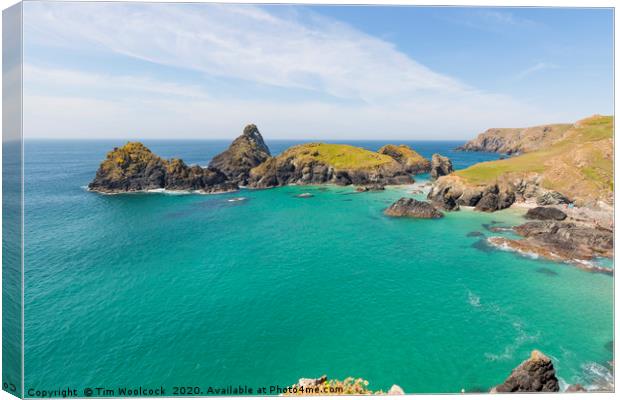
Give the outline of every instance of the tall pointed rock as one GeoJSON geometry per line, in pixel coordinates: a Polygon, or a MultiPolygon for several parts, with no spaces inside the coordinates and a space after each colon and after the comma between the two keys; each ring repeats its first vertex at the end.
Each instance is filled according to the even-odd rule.
{"type": "Polygon", "coordinates": [[[214,157],[208,166],[221,170],[231,181],[246,186],[250,170],[268,159],[271,155],[269,149],[265,143],[257,127],[253,124],[249,124],[243,129],[243,134],[234,140],[227,150],[214,157]]]}

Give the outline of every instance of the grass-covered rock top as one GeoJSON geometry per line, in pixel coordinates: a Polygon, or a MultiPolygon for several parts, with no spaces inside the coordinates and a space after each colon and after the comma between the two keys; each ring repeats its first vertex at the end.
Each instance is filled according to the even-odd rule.
{"type": "Polygon", "coordinates": [[[519,179],[538,181],[540,186],[546,189],[559,192],[581,203],[590,203],[600,201],[610,204],[613,202],[613,117],[596,115],[582,120],[570,126],[563,134],[561,139],[545,147],[517,156],[501,160],[479,163],[453,174],[461,178],[467,183],[475,185],[487,185],[495,183],[512,182],[519,179]]]}
{"type": "Polygon", "coordinates": [[[309,143],[291,147],[278,156],[270,158],[262,164],[252,169],[250,173],[249,186],[261,188],[279,186],[290,184],[315,184],[330,183],[343,185],[390,184],[405,184],[413,182],[411,169],[406,162],[401,162],[390,155],[384,154],[345,144],[309,143]]]}
{"type": "Polygon", "coordinates": [[[200,191],[209,193],[234,190],[238,187],[233,183],[229,182],[224,174],[217,169],[188,166],[180,159],[165,160],[151,152],[146,146],[139,142],[128,142],[128,143],[107,153],[106,159],[101,163],[93,181],[89,185],[90,190],[109,194],[129,192],[136,192],[161,189],[174,190],[189,190],[200,191]]]}
{"type": "Polygon", "coordinates": [[[91,190],[106,193],[119,193],[160,189],[210,192],[236,190],[240,186],[263,188],[294,184],[317,184],[330,183],[342,185],[371,185],[404,184],[413,182],[412,174],[428,171],[431,163],[407,146],[386,145],[378,152],[344,144],[308,143],[291,147],[273,158],[256,125],[250,124],[245,127],[243,134],[234,140],[228,149],[214,157],[208,168],[187,165],[180,159],[165,160],[156,155],[140,142],[131,142],[108,153],[89,186],[91,190]]]}

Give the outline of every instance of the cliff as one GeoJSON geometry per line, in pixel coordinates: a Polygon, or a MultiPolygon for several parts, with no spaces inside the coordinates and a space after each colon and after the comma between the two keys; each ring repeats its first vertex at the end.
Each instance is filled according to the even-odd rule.
{"type": "Polygon", "coordinates": [[[238,186],[227,181],[226,175],[214,168],[202,168],[198,166],[188,166],[180,159],[165,160],[156,155],[140,142],[129,142],[120,148],[115,148],[107,154],[106,158],[100,165],[92,182],[88,186],[90,190],[111,194],[115,193],[144,191],[157,189],[180,190],[195,190],[207,193],[236,190],[238,186]]]}
{"type": "Polygon", "coordinates": [[[264,188],[280,186],[291,184],[320,184],[329,183],[341,185],[387,184],[405,184],[414,182],[407,167],[388,155],[370,151],[357,147],[341,144],[311,143],[291,147],[278,156],[270,158],[250,171],[248,186],[255,188],[264,188]]]}
{"type": "Polygon", "coordinates": [[[479,151],[512,154],[526,153],[547,147],[563,139],[566,132],[571,126],[571,124],[552,124],[525,128],[493,128],[479,134],[476,138],[457,148],[457,150],[464,151],[479,151]]]}
{"type": "Polygon", "coordinates": [[[462,189],[469,189],[477,191],[481,188],[497,185],[501,189],[514,194],[517,201],[535,200],[541,204],[551,204],[569,201],[581,206],[609,206],[613,204],[613,116],[594,116],[582,120],[568,127],[557,141],[543,141],[537,150],[529,151],[524,154],[506,159],[480,163],[438,179],[433,190],[433,196],[437,196],[440,191],[457,192],[462,189]]]}
{"type": "Polygon", "coordinates": [[[227,150],[219,154],[213,158],[209,165],[211,167],[222,171],[230,181],[242,185],[247,184],[250,170],[267,160],[271,155],[269,149],[265,143],[256,125],[250,124],[245,127],[242,135],[236,138],[232,143],[227,150]]]}

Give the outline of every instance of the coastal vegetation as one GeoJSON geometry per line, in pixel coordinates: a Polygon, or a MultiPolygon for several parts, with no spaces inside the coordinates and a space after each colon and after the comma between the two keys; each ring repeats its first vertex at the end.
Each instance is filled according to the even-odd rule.
{"type": "Polygon", "coordinates": [[[521,155],[501,160],[479,163],[463,170],[455,172],[456,176],[464,179],[465,183],[476,185],[486,185],[499,182],[506,182],[520,178],[530,179],[535,176],[540,180],[540,186],[546,189],[557,191],[582,204],[600,201],[611,204],[613,200],[613,116],[592,116],[576,123],[567,128],[562,124],[561,134],[547,146],[539,145],[537,149],[521,155]]]}
{"type": "Polygon", "coordinates": [[[331,183],[341,185],[363,185],[368,188],[379,188],[387,184],[406,184],[414,181],[411,175],[429,171],[432,163],[407,146],[386,145],[377,152],[345,144],[309,143],[293,146],[273,158],[256,125],[250,124],[245,127],[243,133],[233,141],[229,148],[214,157],[207,168],[188,166],[181,160],[163,160],[139,142],[131,142],[110,152],[100,166],[93,181],[89,185],[90,190],[106,193],[119,193],[161,189],[176,190],[193,190],[207,193],[236,190],[241,186],[253,188],[264,188],[294,184],[318,184],[331,183]]]}

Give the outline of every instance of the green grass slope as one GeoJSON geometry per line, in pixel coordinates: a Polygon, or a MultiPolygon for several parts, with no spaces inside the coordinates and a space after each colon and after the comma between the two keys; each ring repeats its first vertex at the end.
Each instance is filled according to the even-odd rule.
{"type": "Polygon", "coordinates": [[[583,202],[602,200],[610,204],[613,202],[613,117],[596,115],[577,122],[566,131],[562,140],[542,149],[507,159],[476,164],[466,169],[454,173],[470,184],[482,185],[537,174],[542,176],[542,187],[558,191],[583,202]]]}

